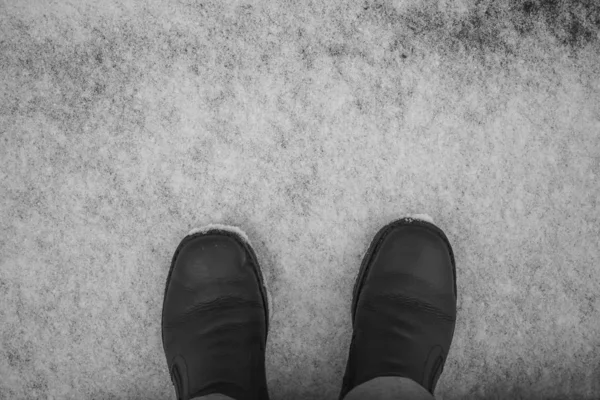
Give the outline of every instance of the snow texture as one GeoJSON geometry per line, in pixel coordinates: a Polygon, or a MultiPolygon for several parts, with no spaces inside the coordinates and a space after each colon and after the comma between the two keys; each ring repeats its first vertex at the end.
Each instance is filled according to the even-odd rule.
{"type": "Polygon", "coordinates": [[[458,318],[452,346],[436,391],[436,399],[600,399],[600,90],[600,6],[597,1],[367,0],[363,1],[103,0],[54,1],[10,0],[0,4],[0,399],[166,399],[175,395],[162,348],[160,327],[164,288],[175,248],[193,227],[227,226],[253,245],[269,288],[272,311],[265,366],[272,400],[337,399],[345,369],[352,332],[351,313],[352,290],[362,258],[377,231],[403,215],[435,223],[447,235],[454,252],[458,282],[458,318]]]}

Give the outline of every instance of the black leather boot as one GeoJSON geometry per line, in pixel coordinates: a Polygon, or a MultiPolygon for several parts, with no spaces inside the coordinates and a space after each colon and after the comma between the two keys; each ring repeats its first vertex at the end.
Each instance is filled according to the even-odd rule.
{"type": "Polygon", "coordinates": [[[268,400],[265,366],[265,352],[269,320],[269,305],[267,291],[256,256],[245,234],[237,228],[223,225],[210,225],[193,231],[182,240],[173,257],[165,289],[162,317],[162,339],[169,371],[179,400],[187,400],[200,396],[215,393],[223,394],[238,400],[268,400]]]}
{"type": "Polygon", "coordinates": [[[450,243],[443,231],[432,223],[412,218],[403,218],[387,225],[377,233],[364,258],[354,287],[352,309],[353,335],[349,351],[349,356],[339,400],[343,399],[353,388],[376,377],[389,376],[407,377],[417,382],[433,395],[436,385],[444,366],[455,331],[457,299],[455,261],[450,243]]]}

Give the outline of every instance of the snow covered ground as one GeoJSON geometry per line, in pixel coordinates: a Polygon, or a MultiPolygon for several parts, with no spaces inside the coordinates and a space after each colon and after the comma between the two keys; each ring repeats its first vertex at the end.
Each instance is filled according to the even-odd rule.
{"type": "Polygon", "coordinates": [[[160,320],[164,286],[174,249],[190,230],[213,224],[239,227],[253,245],[270,289],[273,311],[267,354],[267,371],[272,399],[337,399],[351,339],[350,305],[353,285],[363,255],[378,229],[404,214],[435,221],[452,243],[457,265],[459,310],[454,342],[436,391],[437,399],[600,398],[600,207],[600,83],[599,7],[592,2],[442,1],[289,2],[255,1],[76,1],[42,2],[14,0],[0,3],[0,374],[0,399],[162,399],[175,397],[161,343],[160,320]]]}

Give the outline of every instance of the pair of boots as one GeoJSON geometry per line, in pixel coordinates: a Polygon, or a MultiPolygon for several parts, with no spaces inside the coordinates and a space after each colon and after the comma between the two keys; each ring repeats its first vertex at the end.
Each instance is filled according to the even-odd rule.
{"type": "MultiPolygon", "coordinates": [[[[239,229],[222,225],[211,225],[191,231],[181,242],[174,255],[166,284],[162,315],[162,339],[168,366],[178,399],[185,400],[213,393],[221,393],[237,400],[256,399],[269,399],[266,381],[265,354],[271,307],[270,300],[256,256],[246,235],[239,229]]],[[[411,378],[433,394],[448,355],[455,329],[457,296],[455,262],[452,248],[444,232],[430,221],[406,217],[390,223],[378,232],[364,257],[354,288],[351,308],[353,331],[348,360],[339,399],[343,399],[352,388],[377,377],[394,376],[411,378]]]]}

